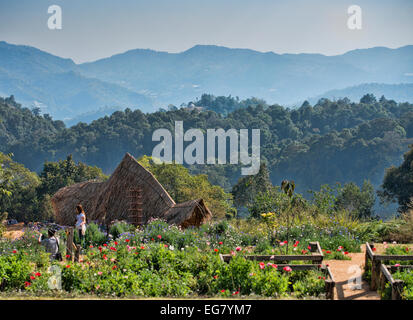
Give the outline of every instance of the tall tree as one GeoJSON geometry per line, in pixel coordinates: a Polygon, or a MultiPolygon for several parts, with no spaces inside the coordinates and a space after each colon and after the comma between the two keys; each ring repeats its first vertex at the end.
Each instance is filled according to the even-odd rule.
{"type": "Polygon", "coordinates": [[[410,150],[404,154],[404,160],[402,164],[398,167],[393,166],[387,169],[385,175],[381,188],[378,192],[382,202],[393,202],[397,201],[399,205],[399,210],[402,212],[409,210],[409,205],[413,199],[413,145],[409,145],[410,150]]]}

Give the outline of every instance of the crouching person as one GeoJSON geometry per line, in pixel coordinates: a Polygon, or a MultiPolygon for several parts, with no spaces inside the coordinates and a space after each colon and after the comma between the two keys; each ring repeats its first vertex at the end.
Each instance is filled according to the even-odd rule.
{"type": "Polygon", "coordinates": [[[56,260],[61,261],[62,257],[59,251],[59,240],[56,236],[56,231],[52,229],[48,229],[48,237],[46,238],[41,234],[38,239],[38,243],[44,245],[45,247],[46,253],[47,251],[50,255],[50,260],[56,260]]]}

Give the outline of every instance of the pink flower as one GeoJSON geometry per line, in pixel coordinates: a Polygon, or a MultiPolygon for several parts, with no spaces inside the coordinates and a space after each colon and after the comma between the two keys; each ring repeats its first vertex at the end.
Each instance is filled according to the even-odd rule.
{"type": "Polygon", "coordinates": [[[285,243],[284,242],[280,242],[279,244],[280,246],[284,246],[285,243]]]}
{"type": "Polygon", "coordinates": [[[260,269],[264,269],[265,268],[265,264],[262,262],[260,262],[259,265],[260,269]]]}
{"type": "Polygon", "coordinates": [[[96,274],[101,275],[104,273],[100,271],[96,274]]]}
{"type": "Polygon", "coordinates": [[[222,245],[224,243],[221,241],[220,240],[219,245],[222,245]]]}
{"type": "Polygon", "coordinates": [[[271,264],[272,267],[276,269],[279,267],[275,264],[271,264]]]}
{"type": "Polygon", "coordinates": [[[400,267],[400,264],[396,263],[398,264],[393,265],[396,267],[400,267]]]}
{"type": "Polygon", "coordinates": [[[241,247],[236,247],[236,251],[241,251],[241,247]]]}
{"type": "Polygon", "coordinates": [[[272,266],[272,263],[268,262],[270,263],[267,263],[267,266],[270,266],[268,267],[272,266]]]}
{"type": "Polygon", "coordinates": [[[157,238],[160,239],[163,237],[160,235],[158,235],[157,238]]]}
{"type": "Polygon", "coordinates": [[[291,267],[287,266],[282,269],[287,272],[291,272],[292,271],[291,267]]]}

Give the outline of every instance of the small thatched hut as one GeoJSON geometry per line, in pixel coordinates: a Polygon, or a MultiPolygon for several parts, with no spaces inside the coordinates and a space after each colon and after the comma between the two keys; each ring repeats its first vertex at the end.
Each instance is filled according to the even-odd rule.
{"type": "Polygon", "coordinates": [[[75,225],[76,205],[81,203],[86,212],[88,221],[98,221],[106,225],[115,220],[129,220],[131,204],[129,189],[140,189],[141,214],[142,222],[146,223],[150,218],[163,218],[169,223],[184,227],[201,225],[213,216],[202,199],[193,200],[178,204],[174,201],[153,175],[136,161],[128,152],[108,180],[103,182],[88,181],[62,188],[52,197],[52,203],[55,213],[57,222],[62,225],[75,225]]]}

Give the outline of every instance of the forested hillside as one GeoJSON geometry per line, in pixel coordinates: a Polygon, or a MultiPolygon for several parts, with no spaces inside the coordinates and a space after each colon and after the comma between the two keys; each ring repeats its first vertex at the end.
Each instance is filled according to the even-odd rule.
{"type": "MultiPolygon", "coordinates": [[[[298,110],[290,110],[279,105],[246,107],[230,112],[225,116],[210,110],[191,110],[184,108],[168,111],[145,114],[138,110],[127,109],[99,119],[90,124],[80,123],[67,129],[61,121],[53,121],[48,115],[41,115],[19,106],[12,97],[0,100],[0,151],[4,153],[13,152],[15,161],[22,163],[31,170],[40,171],[45,160],[54,161],[66,158],[68,154],[73,154],[74,160],[102,168],[104,173],[109,174],[117,165],[125,153],[129,152],[135,156],[151,155],[154,147],[158,142],[152,142],[152,134],[155,129],[166,128],[173,132],[175,120],[183,121],[185,130],[192,128],[222,128],[227,129],[256,128],[261,129],[261,160],[267,161],[272,182],[277,185],[284,178],[296,180],[297,191],[303,192],[309,189],[318,190],[321,184],[340,182],[344,183],[352,181],[360,185],[368,178],[376,187],[381,183],[387,166],[400,164],[409,144],[413,142],[413,105],[408,103],[397,103],[383,97],[378,100],[372,95],[365,95],[358,104],[345,99],[334,101],[323,99],[313,106],[306,102],[298,110]]],[[[203,165],[190,167],[192,173],[207,173],[211,183],[221,185],[228,191],[240,176],[239,167],[231,165],[212,166],[203,165]]]]}

